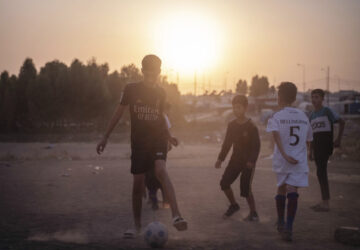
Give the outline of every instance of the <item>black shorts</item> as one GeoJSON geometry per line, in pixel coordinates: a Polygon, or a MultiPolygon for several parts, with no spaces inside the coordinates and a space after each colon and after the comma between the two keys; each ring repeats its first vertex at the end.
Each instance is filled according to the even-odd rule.
{"type": "Polygon", "coordinates": [[[220,184],[222,190],[226,190],[230,188],[231,184],[235,181],[240,174],[241,174],[240,181],[240,193],[242,197],[248,197],[251,193],[251,186],[255,168],[250,168],[252,169],[247,168],[245,164],[229,164],[226,168],[222,177],[220,184]]]}
{"type": "Polygon", "coordinates": [[[154,168],[156,159],[157,160],[165,160],[166,162],[167,154],[167,143],[165,146],[165,144],[160,147],[155,147],[152,149],[132,149],[131,160],[131,173],[134,174],[142,174],[154,168]]]}

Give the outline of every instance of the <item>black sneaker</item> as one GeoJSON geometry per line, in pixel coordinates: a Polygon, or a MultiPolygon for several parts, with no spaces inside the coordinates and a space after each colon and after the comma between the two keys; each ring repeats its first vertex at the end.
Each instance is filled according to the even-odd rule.
{"type": "Polygon", "coordinates": [[[244,221],[254,222],[258,222],[259,220],[258,214],[255,212],[254,213],[250,212],[248,216],[244,218],[244,221]]]}
{"type": "Polygon", "coordinates": [[[240,209],[239,205],[237,203],[235,204],[231,204],[227,210],[224,215],[224,217],[229,217],[231,216],[240,209]]]}
{"type": "Polygon", "coordinates": [[[151,195],[149,191],[149,198],[151,206],[153,210],[157,210],[159,209],[158,200],[156,196],[156,192],[154,196],[152,193],[151,195]]]}
{"type": "Polygon", "coordinates": [[[277,222],[276,225],[277,230],[280,234],[281,233],[284,231],[285,227],[285,223],[284,222],[280,223],[282,222],[277,222]]]}
{"type": "Polygon", "coordinates": [[[281,233],[281,237],[284,241],[291,242],[292,240],[292,232],[290,230],[284,229],[281,233]]]}

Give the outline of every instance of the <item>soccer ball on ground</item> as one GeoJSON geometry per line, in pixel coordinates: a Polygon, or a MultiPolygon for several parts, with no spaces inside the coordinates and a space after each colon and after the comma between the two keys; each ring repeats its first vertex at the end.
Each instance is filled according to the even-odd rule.
{"type": "Polygon", "coordinates": [[[163,247],[166,243],[168,239],[168,231],[166,227],[162,223],[158,222],[153,222],[149,224],[148,224],[144,232],[144,238],[146,243],[153,248],[158,248],[163,247]]]}

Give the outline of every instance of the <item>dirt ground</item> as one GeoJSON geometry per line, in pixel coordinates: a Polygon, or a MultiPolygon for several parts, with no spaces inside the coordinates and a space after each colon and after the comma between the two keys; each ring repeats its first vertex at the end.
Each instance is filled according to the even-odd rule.
{"type": "MultiPolygon", "coordinates": [[[[122,238],[122,233],[132,225],[131,198],[130,152],[128,144],[109,144],[103,156],[97,156],[95,152],[95,143],[61,143],[57,144],[35,143],[0,143],[0,249],[147,249],[143,238],[128,240],[122,238]]],[[[253,189],[261,222],[251,223],[242,221],[248,212],[245,200],[239,197],[239,180],[233,186],[241,208],[240,212],[225,221],[222,216],[228,204],[219,187],[219,181],[224,169],[216,170],[213,166],[221,145],[217,143],[201,144],[181,145],[169,153],[168,169],[177,193],[178,202],[184,217],[188,220],[189,228],[187,232],[178,232],[172,227],[169,209],[161,209],[154,212],[144,200],[143,213],[143,226],[157,219],[168,226],[169,238],[166,249],[356,249],[334,241],[333,235],[337,226],[360,226],[360,200],[358,196],[360,189],[360,162],[341,160],[331,160],[329,167],[329,176],[332,199],[330,213],[317,213],[308,208],[319,200],[320,194],[313,163],[311,162],[310,187],[301,189],[298,211],[294,228],[294,240],[291,244],[281,241],[275,229],[276,214],[274,198],[276,187],[275,177],[271,169],[271,160],[265,157],[271,153],[269,147],[265,142],[262,146],[261,155],[256,167],[253,189]]]]}

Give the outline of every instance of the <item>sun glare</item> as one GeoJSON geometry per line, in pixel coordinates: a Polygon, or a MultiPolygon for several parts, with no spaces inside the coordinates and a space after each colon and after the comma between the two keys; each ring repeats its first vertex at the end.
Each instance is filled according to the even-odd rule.
{"type": "Polygon", "coordinates": [[[197,71],[207,70],[215,65],[219,53],[220,41],[220,36],[219,31],[215,22],[202,16],[186,13],[180,13],[162,20],[156,37],[158,38],[157,45],[161,56],[166,66],[182,74],[191,74],[197,71]]]}

